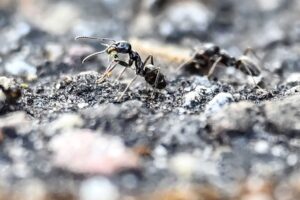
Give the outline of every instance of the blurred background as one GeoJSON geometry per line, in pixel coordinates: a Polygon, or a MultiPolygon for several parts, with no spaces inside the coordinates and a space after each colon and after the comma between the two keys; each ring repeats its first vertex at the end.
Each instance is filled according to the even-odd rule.
{"type": "MultiPolygon", "coordinates": [[[[294,43],[299,42],[300,32],[299,12],[300,4],[297,0],[275,0],[267,1],[263,0],[245,1],[241,2],[237,0],[143,0],[90,0],[84,1],[68,0],[1,0],[0,5],[1,14],[0,29],[2,38],[0,48],[1,59],[6,61],[18,54],[12,54],[18,50],[23,50],[21,55],[30,65],[39,66],[50,60],[60,59],[66,50],[74,53],[74,49],[70,48],[74,43],[74,37],[80,35],[104,37],[131,40],[137,38],[141,41],[153,39],[159,42],[163,45],[167,43],[186,47],[191,50],[205,42],[212,42],[227,50],[234,56],[241,55],[245,48],[250,47],[260,53],[264,63],[271,72],[281,71],[282,65],[292,71],[296,71],[298,48],[294,43]],[[33,48],[24,47],[25,42],[33,48]],[[289,51],[283,45],[290,45],[289,51]]],[[[14,68],[14,74],[19,70],[10,65],[6,68],[14,68]]],[[[94,43],[94,47],[99,49],[98,45],[94,43]]],[[[179,47],[177,54],[182,50],[179,47]]],[[[90,52],[86,49],[81,51],[90,52]]]]}
{"type": "Polygon", "coordinates": [[[143,38],[155,38],[164,41],[179,43],[186,39],[194,38],[203,41],[211,41],[219,44],[223,46],[229,46],[233,44],[243,47],[249,45],[256,47],[263,47],[272,42],[277,41],[288,35],[290,37],[297,37],[299,33],[299,24],[298,20],[299,6],[299,2],[294,0],[278,0],[266,1],[262,0],[248,1],[241,2],[236,0],[226,0],[222,1],[214,0],[205,0],[201,1],[191,0],[127,0],[123,1],[119,0],[99,0],[77,1],[57,0],[53,1],[39,0],[2,0],[0,5],[1,13],[1,27],[2,29],[11,22],[15,24],[24,23],[32,29],[37,29],[55,35],[65,35],[71,38],[75,35],[97,35],[101,37],[122,38],[136,37],[143,38]]]}

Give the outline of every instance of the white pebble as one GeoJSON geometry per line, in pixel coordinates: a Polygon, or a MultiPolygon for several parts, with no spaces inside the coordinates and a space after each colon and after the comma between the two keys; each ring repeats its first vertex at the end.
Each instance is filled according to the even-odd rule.
{"type": "Polygon", "coordinates": [[[214,114],[220,110],[221,110],[221,108],[230,103],[234,101],[234,97],[229,93],[219,93],[206,105],[205,113],[206,115],[210,115],[214,114]]]}
{"type": "Polygon", "coordinates": [[[170,168],[178,177],[183,178],[189,178],[196,172],[197,168],[197,159],[193,156],[187,153],[181,153],[170,159],[169,166],[170,168]]]}
{"type": "Polygon", "coordinates": [[[83,124],[84,123],[82,118],[79,115],[67,113],[68,114],[63,114],[58,118],[52,122],[50,124],[47,130],[47,134],[51,135],[55,133],[57,131],[63,130],[67,130],[78,127],[81,127],[83,124]]]}
{"type": "Polygon", "coordinates": [[[87,180],[82,183],[79,192],[80,200],[97,200],[101,199],[106,200],[115,200],[119,199],[119,192],[117,187],[107,179],[102,177],[96,177],[87,180]]]}
{"type": "Polygon", "coordinates": [[[183,106],[186,107],[191,107],[195,102],[195,104],[200,103],[201,99],[201,95],[196,91],[190,91],[192,92],[188,92],[186,95],[185,93],[184,100],[183,106]]]}
{"type": "Polygon", "coordinates": [[[268,142],[264,141],[258,141],[254,146],[255,151],[260,154],[263,154],[268,152],[270,147],[269,146],[268,142]]]}

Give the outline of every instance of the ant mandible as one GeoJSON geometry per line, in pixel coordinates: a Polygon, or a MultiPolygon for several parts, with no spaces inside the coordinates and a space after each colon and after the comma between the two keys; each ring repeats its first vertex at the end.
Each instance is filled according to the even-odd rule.
{"type": "Polygon", "coordinates": [[[134,65],[136,75],[129,83],[118,99],[119,101],[126,92],[137,77],[140,76],[144,77],[145,81],[149,84],[154,88],[159,89],[164,89],[167,83],[164,75],[160,71],[159,67],[154,66],[153,56],[149,55],[143,62],[140,56],[137,52],[132,50],[132,47],[130,43],[126,41],[118,41],[110,39],[105,38],[91,37],[83,36],[79,36],[75,38],[75,40],[82,39],[91,39],[100,41],[100,45],[101,44],[106,47],[104,50],[93,53],[84,58],[82,61],[83,64],[87,59],[99,54],[106,53],[112,58],[111,62],[100,79],[100,82],[107,77],[118,64],[124,67],[124,68],[116,79],[118,80],[126,70],[134,65]],[[122,60],[120,60],[118,54],[129,54],[129,59],[128,63],[122,60]],[[150,60],[150,64],[147,64],[149,60],[150,60]]]}

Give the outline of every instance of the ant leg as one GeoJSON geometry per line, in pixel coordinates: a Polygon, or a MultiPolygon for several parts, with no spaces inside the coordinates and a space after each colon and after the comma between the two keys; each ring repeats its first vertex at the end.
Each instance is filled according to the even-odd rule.
{"type": "Polygon", "coordinates": [[[152,55],[149,55],[145,60],[142,66],[143,70],[145,70],[146,66],[146,65],[150,58],[150,64],[153,65],[154,65],[154,60],[152,55]]]}
{"type": "Polygon", "coordinates": [[[157,86],[160,73],[160,67],[157,67],[157,74],[155,80],[153,89],[153,93],[152,94],[154,98],[154,92],[158,91],[156,90],[157,86]]]}
{"type": "Polygon", "coordinates": [[[220,62],[222,58],[223,57],[219,57],[213,64],[211,68],[208,73],[207,77],[210,78],[213,73],[215,70],[215,69],[220,62]]]}
{"type": "Polygon", "coordinates": [[[129,63],[124,62],[126,61],[119,60],[115,60],[115,63],[116,61],[119,65],[124,66],[124,68],[120,73],[115,81],[115,83],[119,80],[126,70],[126,69],[132,65],[129,61],[129,63]]]}
{"type": "Polygon", "coordinates": [[[193,54],[190,59],[186,61],[181,64],[180,65],[176,70],[177,73],[179,70],[180,70],[189,63],[191,63],[195,60],[194,59],[198,53],[198,51],[197,51],[194,53],[193,54]]]}
{"type": "Polygon", "coordinates": [[[128,84],[125,89],[122,93],[118,98],[117,101],[120,101],[126,92],[129,88],[130,86],[138,76],[139,75],[135,75],[135,76],[128,84]]]}
{"type": "Polygon", "coordinates": [[[244,67],[245,67],[246,71],[248,72],[251,77],[254,84],[254,85],[260,89],[262,89],[256,82],[253,76],[253,74],[245,62],[241,61],[242,62],[244,67]]]}
{"type": "Polygon", "coordinates": [[[121,77],[124,73],[126,71],[127,67],[124,67],[123,69],[118,76],[115,81],[115,83],[118,82],[121,77]]]}
{"type": "Polygon", "coordinates": [[[254,49],[250,47],[248,47],[248,49],[247,47],[243,53],[244,56],[247,56],[250,52],[259,62],[258,63],[259,65],[257,67],[259,71],[262,71],[260,66],[262,63],[261,64],[262,59],[263,58],[259,57],[254,49]]]}
{"type": "Polygon", "coordinates": [[[97,81],[99,83],[103,82],[106,77],[109,76],[109,75],[117,65],[119,63],[114,62],[113,60],[108,67],[107,67],[105,71],[97,81]]]}
{"type": "Polygon", "coordinates": [[[103,75],[103,76],[107,76],[116,66],[117,65],[119,64],[123,66],[128,67],[130,66],[130,63],[127,63],[121,60],[118,60],[116,59],[112,61],[105,71],[103,75]]]}
{"type": "Polygon", "coordinates": [[[129,63],[131,62],[127,63],[125,61],[116,59],[113,61],[116,62],[122,66],[126,67],[126,68],[131,66],[132,64],[129,63]]]}

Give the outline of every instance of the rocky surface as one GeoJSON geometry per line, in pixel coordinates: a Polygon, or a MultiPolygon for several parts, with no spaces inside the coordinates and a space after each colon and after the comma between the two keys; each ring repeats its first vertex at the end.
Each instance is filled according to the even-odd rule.
{"type": "Polygon", "coordinates": [[[0,1],[0,32],[2,37],[0,44],[0,199],[50,200],[92,200],[145,199],[172,200],[179,199],[196,200],[200,199],[215,200],[264,200],[281,199],[291,200],[300,198],[299,180],[300,152],[300,57],[299,53],[300,27],[298,22],[300,5],[296,0],[265,1],[261,0],[241,2],[237,0],[215,1],[165,1],[161,0],[145,1],[105,1],[68,1],[29,0],[25,1],[0,1]],[[164,90],[155,90],[145,82],[143,76],[137,79],[119,102],[117,99],[135,73],[129,69],[120,80],[116,81],[117,74],[122,68],[118,67],[109,78],[102,82],[98,81],[107,65],[107,55],[95,57],[82,64],[81,60],[86,56],[102,48],[97,42],[73,41],[76,35],[90,35],[135,41],[143,58],[150,54],[154,55],[155,61],[169,82],[164,90]],[[198,74],[189,74],[186,69],[177,70],[181,63],[192,57],[193,48],[201,49],[203,42],[215,43],[236,57],[240,57],[246,47],[253,47],[256,55],[262,71],[259,77],[251,77],[232,67],[218,66],[212,78],[198,74]],[[186,55],[187,50],[191,50],[191,54],[186,55]]]}

